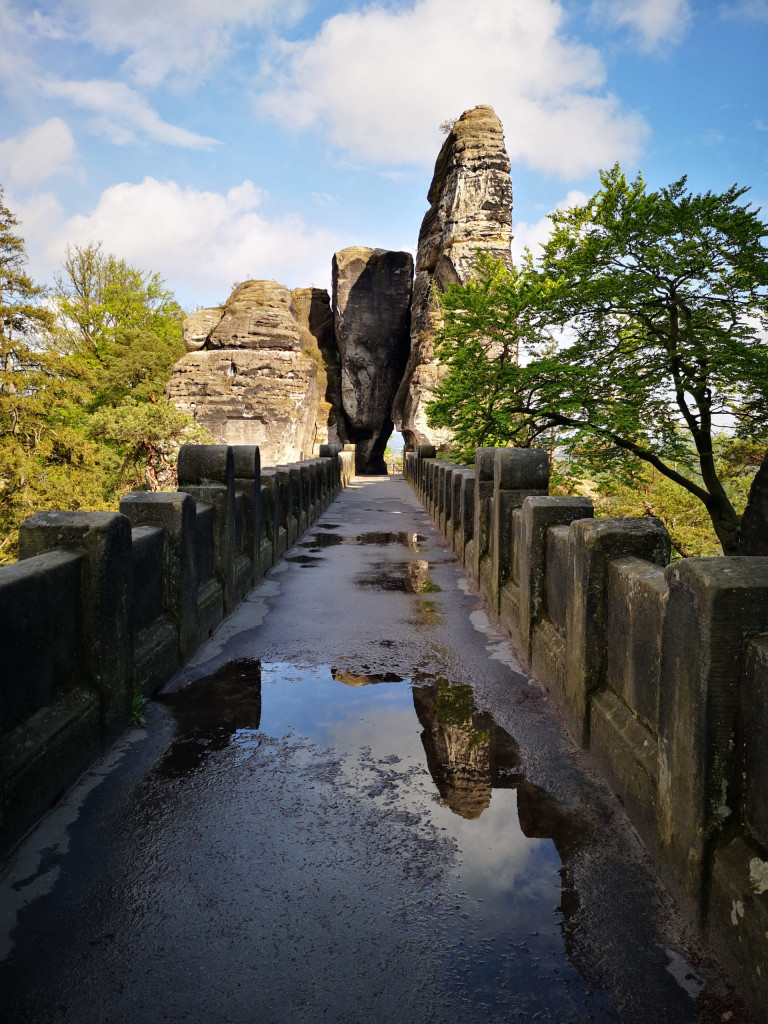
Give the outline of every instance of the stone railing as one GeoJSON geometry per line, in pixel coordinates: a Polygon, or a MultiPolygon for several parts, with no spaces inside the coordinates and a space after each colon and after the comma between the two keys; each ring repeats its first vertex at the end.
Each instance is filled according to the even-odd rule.
{"type": "Polygon", "coordinates": [[[690,558],[670,565],[670,538],[660,520],[594,518],[591,500],[575,497],[548,497],[547,453],[538,450],[478,449],[473,470],[436,459],[434,448],[424,446],[406,456],[404,472],[500,623],[510,633],[523,665],[559,706],[575,739],[595,755],[656,862],[659,872],[707,939],[730,963],[745,995],[759,1007],[768,1005],[766,950],[768,931],[768,558],[690,558]]]}
{"type": "Polygon", "coordinates": [[[354,453],[323,445],[320,458],[262,470],[257,446],[186,446],[182,447],[178,461],[179,491],[171,493],[132,492],[121,501],[119,513],[49,511],[35,514],[20,527],[18,562],[0,568],[0,650],[4,651],[0,683],[0,852],[9,850],[129,723],[134,690],[149,696],[170,679],[262,576],[324,510],[354,474],[354,453]]]}

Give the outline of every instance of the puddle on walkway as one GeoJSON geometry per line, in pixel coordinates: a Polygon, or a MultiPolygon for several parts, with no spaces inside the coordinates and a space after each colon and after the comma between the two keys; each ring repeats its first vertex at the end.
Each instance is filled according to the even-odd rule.
{"type": "Polygon", "coordinates": [[[303,568],[316,566],[315,567],[322,563],[323,558],[319,557],[315,557],[311,554],[302,554],[300,555],[288,555],[284,556],[284,560],[288,562],[298,563],[303,568]]]}
{"type": "Polygon", "coordinates": [[[414,594],[435,593],[441,589],[429,576],[430,563],[422,558],[404,562],[385,562],[357,576],[354,581],[357,586],[374,588],[380,590],[402,592],[414,594]]]}
{"type": "MultiPolygon", "coordinates": [[[[371,919],[383,914],[375,955],[386,968],[391,956],[404,956],[421,983],[435,990],[435,1007],[453,1007],[451,1018],[427,1014],[423,1020],[461,1019],[463,1024],[476,1021],[553,1020],[563,1024],[616,1021],[605,996],[578,972],[573,927],[580,905],[568,871],[572,857],[590,837],[575,815],[523,776],[517,742],[487,713],[476,710],[472,688],[436,678],[413,680],[351,668],[235,661],[209,677],[161,698],[176,717],[177,736],[156,769],[157,776],[174,776],[177,787],[186,771],[191,785],[203,763],[230,788],[252,794],[265,828],[293,829],[280,860],[280,883],[273,883],[263,860],[259,879],[260,911],[266,919],[282,913],[293,884],[300,890],[290,928],[308,939],[312,957],[336,956],[371,919]],[[293,774],[274,774],[287,763],[293,766],[293,774]],[[340,917],[328,916],[328,905],[338,905],[340,917]],[[259,803],[274,798],[276,809],[259,803]]],[[[373,1019],[379,997],[401,981],[377,969],[367,976],[361,950],[353,973],[361,1020],[373,1019]]],[[[317,1018],[333,1014],[333,994],[329,1005],[316,1006],[317,1018]]]]}
{"type": "Polygon", "coordinates": [[[369,545],[383,546],[393,544],[398,544],[404,546],[413,551],[420,551],[430,538],[415,532],[383,532],[379,531],[353,535],[326,534],[320,533],[311,536],[299,546],[310,548],[343,545],[354,545],[358,546],[369,545]]]}

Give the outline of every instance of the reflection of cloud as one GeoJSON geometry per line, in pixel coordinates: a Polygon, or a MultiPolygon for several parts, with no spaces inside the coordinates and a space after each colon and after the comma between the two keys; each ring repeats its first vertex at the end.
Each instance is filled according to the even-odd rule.
{"type": "Polygon", "coordinates": [[[441,819],[440,824],[448,828],[458,841],[461,850],[463,867],[462,878],[472,897],[483,898],[500,889],[511,890],[517,880],[526,875],[534,877],[536,855],[544,853],[546,861],[543,873],[547,878],[554,874],[554,892],[559,895],[560,881],[552,867],[552,855],[559,866],[560,862],[551,840],[526,837],[521,830],[517,810],[517,795],[514,789],[494,789],[491,802],[480,818],[473,820],[454,815],[447,807],[436,813],[441,819]]]}
{"type": "MultiPolygon", "coordinates": [[[[451,840],[458,854],[455,883],[470,902],[483,899],[482,921],[490,934],[514,931],[517,926],[544,931],[557,929],[556,909],[561,903],[561,862],[552,839],[530,838],[523,833],[518,811],[518,793],[514,788],[494,788],[489,805],[477,819],[462,818],[441,802],[426,763],[411,689],[406,683],[347,689],[334,682],[329,667],[308,668],[263,664],[262,669],[262,730],[273,736],[293,732],[342,755],[341,773],[358,794],[415,815],[418,820],[451,840]],[[310,686],[313,700],[306,698],[310,686]]],[[[557,815],[551,815],[554,802],[545,794],[528,785],[526,819],[536,832],[551,819],[557,828],[557,815]]]]}

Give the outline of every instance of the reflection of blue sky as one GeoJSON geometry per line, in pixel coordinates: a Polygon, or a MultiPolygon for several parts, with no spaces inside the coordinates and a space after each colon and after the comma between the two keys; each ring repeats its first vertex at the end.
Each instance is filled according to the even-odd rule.
{"type": "Polygon", "coordinates": [[[293,733],[346,756],[344,774],[359,791],[373,791],[384,775],[387,784],[382,797],[424,817],[453,840],[458,853],[454,879],[456,891],[473,917],[481,913],[487,933],[510,933],[518,924],[523,935],[532,930],[554,933],[557,926],[555,910],[560,905],[560,859],[551,839],[526,838],[519,825],[516,790],[494,789],[490,804],[477,819],[464,819],[442,803],[429,773],[409,682],[350,687],[335,681],[328,666],[305,668],[284,664],[262,665],[262,710],[261,731],[277,738],[293,733]]]}
{"type": "MultiPolygon", "coordinates": [[[[345,901],[348,892],[365,891],[369,946],[375,949],[379,930],[396,927],[401,915],[407,915],[418,934],[428,936],[428,946],[414,955],[434,957],[429,968],[438,972],[446,991],[456,992],[468,1012],[451,1019],[499,1022],[530,1018],[542,1010],[561,1023],[614,1020],[600,992],[593,992],[569,959],[561,929],[561,862],[552,839],[528,839],[520,828],[516,789],[493,789],[489,806],[475,819],[464,819],[443,803],[429,772],[409,680],[352,687],[334,679],[329,666],[307,668],[284,663],[262,664],[262,714],[259,732],[250,733],[254,767],[283,738],[283,751],[289,746],[292,773],[306,765],[315,786],[312,762],[332,760],[336,774],[325,796],[321,786],[309,800],[317,799],[319,809],[336,806],[335,800],[357,800],[364,820],[390,821],[395,831],[404,830],[415,847],[396,840],[405,862],[387,866],[387,859],[376,859],[377,867],[413,881],[394,910],[387,897],[378,904],[386,877],[361,878],[369,870],[354,841],[339,835],[339,844],[350,843],[349,853],[342,857],[344,880],[323,877],[321,885],[345,901]],[[414,855],[422,870],[413,872],[414,855]]],[[[302,879],[315,835],[310,824],[308,834],[294,837],[285,856],[302,859],[302,879]]],[[[233,742],[242,748],[247,737],[238,735],[233,742]]],[[[387,828],[375,838],[387,844],[387,828]]]]}

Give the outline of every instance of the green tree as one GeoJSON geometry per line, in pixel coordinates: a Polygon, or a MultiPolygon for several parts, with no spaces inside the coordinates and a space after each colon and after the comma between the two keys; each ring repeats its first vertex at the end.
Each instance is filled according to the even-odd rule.
{"type": "Polygon", "coordinates": [[[0,187],[0,561],[15,555],[15,532],[20,522],[40,505],[41,495],[56,495],[58,475],[77,465],[89,465],[95,453],[91,445],[82,446],[82,440],[65,420],[54,413],[64,405],[74,406],[84,397],[79,381],[68,374],[54,343],[54,314],[45,302],[45,289],[33,283],[25,269],[27,261],[23,238],[15,231],[19,222],[5,204],[4,193],[0,187]]]}
{"type": "Polygon", "coordinates": [[[453,431],[452,456],[462,463],[472,464],[475,448],[510,445],[528,447],[543,440],[552,447],[552,428],[545,418],[537,419],[523,412],[532,397],[519,362],[520,355],[534,351],[553,352],[555,347],[547,331],[544,310],[547,286],[531,269],[530,261],[520,268],[508,268],[487,253],[479,252],[475,263],[476,275],[464,286],[453,286],[437,297],[442,314],[442,323],[435,342],[436,356],[450,370],[437,389],[428,410],[430,424],[448,427],[453,431]]]}
{"type": "Polygon", "coordinates": [[[62,273],[56,279],[58,305],[70,367],[87,381],[88,397],[79,411],[78,425],[86,437],[107,447],[117,458],[116,490],[146,485],[154,489],[173,481],[176,450],[185,441],[209,441],[211,436],[190,417],[166,404],[163,393],[175,362],[185,353],[180,329],[184,313],[158,274],[141,271],[103,250],[99,243],[67,247],[62,273]]]}
{"type": "MultiPolygon", "coordinates": [[[[528,297],[521,313],[537,329],[524,337],[528,363],[508,370],[502,402],[511,440],[524,426],[534,437],[546,426],[559,430],[557,442],[575,464],[595,475],[611,472],[629,481],[637,472],[638,462],[645,462],[703,502],[724,553],[739,553],[739,517],[721,480],[715,453],[717,434],[734,416],[739,436],[765,436],[768,423],[768,353],[761,334],[768,326],[768,254],[763,242],[768,231],[750,205],[739,202],[748,190],[734,186],[721,194],[691,194],[684,179],[651,193],[640,175],[629,183],[618,166],[601,174],[601,188],[585,205],[552,214],[553,230],[538,268],[529,257],[517,273],[524,283],[517,290],[528,297]],[[564,331],[554,352],[545,323],[564,331]]],[[[492,273],[480,262],[480,283],[451,289],[440,299],[446,323],[441,343],[451,356],[469,329],[475,340],[488,332],[496,319],[510,308],[509,285],[488,289],[486,307],[468,317],[465,300],[479,295],[492,273]]],[[[438,422],[447,423],[448,409],[437,407],[438,422]]]]}

